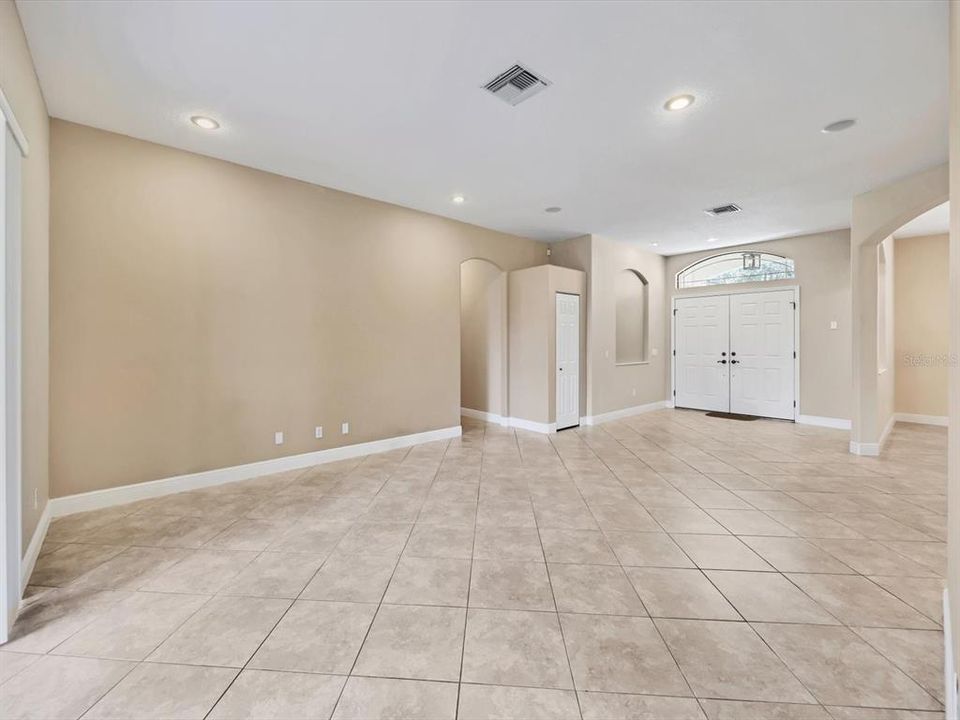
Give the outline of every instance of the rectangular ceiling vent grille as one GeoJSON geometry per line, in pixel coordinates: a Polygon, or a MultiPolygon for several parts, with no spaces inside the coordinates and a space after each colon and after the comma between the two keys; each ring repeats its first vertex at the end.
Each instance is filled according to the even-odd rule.
{"type": "Polygon", "coordinates": [[[741,208],[734,204],[727,204],[704,210],[704,212],[709,215],[716,216],[720,216],[740,212],[741,208]]]}
{"type": "Polygon", "coordinates": [[[511,106],[515,106],[536,94],[550,85],[549,81],[519,64],[515,64],[507,70],[501,73],[485,85],[484,88],[511,106]]]}

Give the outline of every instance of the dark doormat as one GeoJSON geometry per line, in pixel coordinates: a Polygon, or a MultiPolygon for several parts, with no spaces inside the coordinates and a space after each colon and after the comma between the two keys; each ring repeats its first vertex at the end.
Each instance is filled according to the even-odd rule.
{"type": "Polygon", "coordinates": [[[720,412],[707,412],[706,415],[708,417],[737,420],[742,421],[753,421],[759,419],[759,417],[750,415],[736,414],[720,412]]]}

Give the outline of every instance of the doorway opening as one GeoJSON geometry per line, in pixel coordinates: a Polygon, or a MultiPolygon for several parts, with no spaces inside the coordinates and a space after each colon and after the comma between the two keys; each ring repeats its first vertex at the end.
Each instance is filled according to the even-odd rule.
{"type": "Polygon", "coordinates": [[[467,417],[507,425],[509,416],[507,405],[507,274],[492,261],[472,257],[460,264],[460,396],[461,414],[467,417]]]}

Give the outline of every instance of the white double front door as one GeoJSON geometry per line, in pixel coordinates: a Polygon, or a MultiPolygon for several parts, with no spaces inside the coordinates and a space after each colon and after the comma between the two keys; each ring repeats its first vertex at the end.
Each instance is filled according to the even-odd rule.
{"type": "Polygon", "coordinates": [[[795,337],[796,305],[795,290],[677,298],[674,306],[675,406],[680,407],[788,419],[795,417],[795,337]]]}

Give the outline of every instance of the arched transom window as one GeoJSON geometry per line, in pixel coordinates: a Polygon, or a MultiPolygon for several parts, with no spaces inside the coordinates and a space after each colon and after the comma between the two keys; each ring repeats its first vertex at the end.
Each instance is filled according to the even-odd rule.
{"type": "Polygon", "coordinates": [[[757,282],[791,279],[795,278],[794,263],[792,259],[769,253],[754,251],[736,251],[712,256],[693,263],[679,272],[676,277],[676,285],[678,289],[738,283],[757,282]]]}

